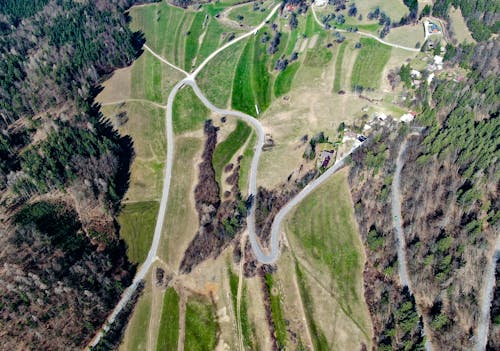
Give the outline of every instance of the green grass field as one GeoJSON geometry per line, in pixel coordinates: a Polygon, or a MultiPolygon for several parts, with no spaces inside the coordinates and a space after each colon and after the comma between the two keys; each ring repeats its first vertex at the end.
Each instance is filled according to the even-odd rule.
{"type": "Polygon", "coordinates": [[[295,75],[300,66],[300,62],[294,62],[288,66],[285,70],[279,73],[274,83],[274,93],[276,97],[279,97],[286,94],[290,92],[295,75]]]}
{"type": "Polygon", "coordinates": [[[131,98],[143,99],[163,104],[166,104],[169,93],[176,81],[180,80],[183,77],[181,73],[162,63],[150,53],[146,51],[133,64],[131,72],[131,98]]]}
{"type": "Polygon", "coordinates": [[[317,49],[307,51],[306,57],[304,61],[304,65],[311,67],[320,67],[326,65],[333,58],[333,54],[331,49],[326,48],[315,48],[317,49]]]}
{"type": "Polygon", "coordinates": [[[320,32],[322,29],[315,20],[312,11],[308,11],[306,22],[305,34],[307,38],[311,37],[316,33],[320,32]]]}
{"type": "Polygon", "coordinates": [[[157,344],[157,351],[176,351],[178,347],[179,329],[179,297],[174,288],[170,287],[165,291],[158,337],[157,344]]]}
{"type": "Polygon", "coordinates": [[[279,349],[283,349],[286,345],[287,333],[286,326],[283,309],[281,302],[281,298],[279,290],[274,281],[272,274],[267,273],[265,277],[266,285],[269,292],[272,318],[274,323],[276,337],[279,349]]]}
{"type": "Polygon", "coordinates": [[[255,42],[252,37],[246,44],[238,62],[234,79],[232,94],[232,107],[237,110],[241,111],[253,116],[256,116],[255,105],[255,98],[252,81],[253,79],[254,51],[255,42]]]}
{"type": "Polygon", "coordinates": [[[336,285],[335,292],[341,297],[340,301],[349,312],[351,304],[358,305],[364,300],[358,288],[362,279],[362,249],[356,226],[345,172],[333,176],[323,185],[305,199],[296,209],[287,222],[287,228],[310,260],[315,264],[327,269],[336,285]],[[336,201],[330,201],[333,195],[336,201]]]}
{"type": "Polygon", "coordinates": [[[357,57],[352,71],[351,82],[352,88],[362,87],[364,89],[376,89],[380,87],[381,74],[391,55],[391,47],[380,43],[374,39],[368,38],[361,38],[360,40],[362,47],[357,57]]]}
{"type": "MultiPolygon", "coordinates": [[[[250,324],[248,313],[247,290],[246,285],[244,284],[241,298],[240,313],[240,321],[242,330],[243,338],[245,345],[248,349],[252,350],[254,349],[253,334],[254,330],[250,324]]],[[[237,275],[229,268],[228,269],[232,303],[234,312],[236,315],[237,307],[237,296],[239,279],[237,275]]]]}
{"type": "Polygon", "coordinates": [[[184,252],[178,248],[182,245],[187,245],[198,229],[198,219],[196,211],[189,200],[192,195],[192,186],[195,181],[195,169],[196,165],[195,156],[201,150],[202,142],[200,138],[184,137],[177,137],[175,141],[175,152],[172,173],[172,179],[176,179],[171,184],[169,195],[166,218],[164,226],[162,230],[162,238],[158,254],[161,258],[169,264],[175,266],[179,264],[184,252]]]}
{"type": "Polygon", "coordinates": [[[121,135],[129,135],[133,140],[133,145],[135,156],[132,162],[130,184],[124,200],[132,202],[141,202],[146,201],[159,200],[163,183],[163,171],[166,155],[165,118],[165,111],[148,103],[136,102],[127,103],[107,106],[102,107],[103,114],[112,121],[118,113],[125,112],[128,118],[127,122],[121,125],[118,129],[121,135]]]}
{"type": "Polygon", "coordinates": [[[203,69],[198,76],[197,80],[200,88],[211,103],[222,108],[227,107],[231,95],[235,72],[243,49],[248,41],[245,39],[233,45],[230,49],[222,51],[211,61],[203,69]]]}
{"type": "Polygon", "coordinates": [[[192,297],[188,299],[186,310],[185,335],[184,349],[192,351],[212,351],[214,350],[218,340],[219,327],[216,318],[216,312],[215,307],[210,302],[206,302],[199,298],[192,297]]]}
{"type": "Polygon", "coordinates": [[[270,12],[272,8],[271,3],[272,5],[273,1],[265,1],[261,6],[259,2],[260,8],[256,11],[253,10],[254,2],[251,2],[245,5],[237,7],[233,9],[229,12],[228,17],[233,20],[244,25],[251,26],[255,26],[262,22],[270,12]],[[239,16],[243,16],[243,19],[239,20],[239,16]],[[260,11],[261,8],[266,11],[260,11]]]}
{"type": "Polygon", "coordinates": [[[127,325],[120,350],[127,351],[148,351],[148,341],[147,339],[151,313],[151,288],[149,284],[147,284],[145,289],[134,308],[133,312],[127,325]]]}
{"type": "Polygon", "coordinates": [[[254,150],[257,139],[256,134],[252,132],[250,139],[244,152],[243,153],[243,157],[240,164],[240,170],[239,179],[238,183],[241,194],[247,194],[248,189],[248,183],[249,179],[248,179],[251,166],[252,159],[254,154],[254,150]]]}
{"type": "Polygon", "coordinates": [[[173,105],[173,128],[175,133],[178,134],[200,128],[208,117],[210,112],[197,97],[191,87],[187,86],[177,92],[173,105]]]}
{"type": "Polygon", "coordinates": [[[297,276],[297,280],[301,297],[303,303],[307,321],[311,336],[314,347],[314,350],[321,351],[329,351],[330,349],[326,336],[320,328],[315,321],[313,312],[314,308],[314,301],[310,293],[310,290],[307,284],[305,275],[300,268],[298,263],[296,261],[295,268],[295,272],[297,276]]]}
{"type": "MultiPolygon", "coordinates": [[[[255,97],[255,101],[260,111],[266,110],[271,101],[271,77],[268,71],[268,63],[269,57],[266,51],[266,45],[261,42],[263,32],[261,31],[255,38],[254,48],[252,85],[254,90],[255,97]]],[[[280,48],[284,46],[281,44],[280,48]]]]}
{"type": "Polygon", "coordinates": [[[189,34],[187,35],[185,47],[185,59],[184,66],[187,71],[191,70],[193,66],[193,61],[196,57],[198,53],[199,45],[199,39],[204,30],[203,26],[206,19],[207,14],[204,12],[198,12],[195,16],[189,30],[189,34]]]}
{"type": "Polygon", "coordinates": [[[335,68],[334,87],[334,93],[338,92],[341,88],[342,76],[342,70],[343,60],[345,49],[348,43],[349,42],[343,42],[339,47],[337,56],[335,64],[335,68]]]}
{"type": "Polygon", "coordinates": [[[150,201],[146,202],[129,203],[125,205],[118,218],[119,226],[120,224],[120,237],[124,239],[127,245],[127,255],[130,260],[135,263],[142,263],[146,257],[153,237],[155,224],[159,206],[158,201],[150,201]]]}
{"type": "Polygon", "coordinates": [[[214,169],[216,173],[216,180],[220,182],[223,169],[229,162],[237,151],[239,150],[246,141],[252,130],[250,126],[238,119],[235,129],[229,134],[225,140],[217,144],[213,155],[212,162],[214,169]]]}
{"type": "Polygon", "coordinates": [[[184,68],[188,71],[192,70],[194,61],[198,64],[223,43],[229,32],[237,34],[242,30],[224,27],[213,16],[228,6],[224,4],[211,4],[202,7],[200,11],[184,10],[164,2],[154,4],[132,8],[130,12],[132,17],[131,28],[136,31],[140,31],[144,33],[147,45],[154,51],[165,58],[170,62],[184,68]]]}

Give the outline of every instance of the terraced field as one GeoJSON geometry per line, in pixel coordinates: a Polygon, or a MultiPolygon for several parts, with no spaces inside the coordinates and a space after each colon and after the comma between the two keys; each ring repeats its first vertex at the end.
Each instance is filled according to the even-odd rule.
{"type": "Polygon", "coordinates": [[[369,38],[361,38],[360,42],[362,46],[354,64],[351,80],[351,85],[354,90],[360,88],[365,89],[375,89],[380,86],[381,74],[391,55],[391,47],[384,45],[373,39],[369,38]]]}
{"type": "Polygon", "coordinates": [[[157,345],[156,349],[159,351],[176,351],[178,346],[179,330],[179,294],[171,287],[165,291],[161,317],[161,319],[159,328],[160,332],[158,336],[157,345]]]}
{"type": "MultiPolygon", "coordinates": [[[[269,189],[291,177],[301,165],[310,166],[302,157],[304,144],[299,141],[322,131],[334,139],[341,121],[350,121],[364,114],[386,109],[388,98],[376,105],[361,99],[355,94],[338,94],[339,90],[356,86],[376,90],[380,88],[383,73],[393,54],[391,48],[351,33],[346,33],[346,42],[338,44],[332,31],[324,31],[310,12],[298,16],[298,27],[290,31],[289,18],[275,17],[257,33],[221,52],[195,77],[203,93],[216,105],[241,111],[259,118],[277,145],[264,153],[259,164],[259,184],[269,189]],[[356,41],[361,41],[362,49],[353,49],[356,41]],[[275,29],[281,33],[279,40],[275,40],[275,29]]],[[[266,274],[265,287],[270,294],[271,312],[279,347],[302,348],[307,340],[318,350],[356,349],[353,338],[371,343],[371,327],[360,287],[363,256],[352,215],[344,175],[332,179],[297,208],[287,227],[292,248],[301,247],[289,256],[292,277],[298,277],[293,299],[288,294],[291,283],[283,288],[283,276],[266,274]],[[311,337],[302,330],[294,337],[290,327],[290,316],[306,321],[311,337]],[[307,308],[302,317],[288,312],[294,301],[301,301],[307,308]],[[311,267],[319,269],[317,275],[311,274],[311,267]],[[326,302],[330,304],[322,310],[317,308],[326,302]]],[[[204,138],[202,130],[205,119],[219,120],[220,116],[209,111],[195,95],[190,86],[179,89],[173,103],[174,151],[171,186],[156,264],[174,273],[175,288],[153,287],[153,294],[148,289],[140,301],[125,338],[127,349],[139,349],[176,350],[180,341],[186,350],[212,350],[223,341],[234,342],[232,313],[220,308],[221,300],[217,300],[217,310],[207,297],[212,294],[217,299],[228,299],[234,310],[238,309],[236,300],[239,275],[231,274],[229,288],[217,281],[207,283],[190,275],[176,275],[184,251],[196,232],[199,220],[194,207],[193,191],[204,138]],[[157,334],[141,335],[141,324],[148,327],[152,320],[157,334]],[[185,327],[185,333],[178,334],[179,327],[185,327]],[[178,295],[184,285],[186,294],[178,295]]],[[[129,119],[119,127],[121,133],[132,135],[136,155],[131,176],[131,185],[120,221],[123,236],[129,246],[129,258],[138,263],[143,261],[150,245],[162,182],[166,154],[165,125],[165,107],[169,92],[183,75],[145,51],[128,73],[117,76],[113,89],[120,90],[120,82],[128,82],[114,101],[112,94],[106,95],[106,117],[119,123],[118,114],[124,109],[129,119]],[[141,99],[121,103],[120,99],[141,99]]],[[[197,10],[175,8],[163,2],[131,9],[131,29],[143,31],[149,48],[173,64],[190,72],[215,50],[242,31],[217,17],[235,1],[225,0],[203,5],[197,10]]],[[[248,175],[257,136],[247,124],[238,121],[231,133],[229,123],[221,130],[222,140],[216,147],[213,160],[217,180],[221,180],[224,167],[239,153],[243,154],[239,182],[242,193],[248,189],[248,175]]],[[[240,307],[241,336],[247,349],[257,349],[263,336],[256,334],[257,326],[254,305],[261,302],[246,300],[247,288],[251,291],[249,280],[244,280],[240,307]]],[[[229,10],[229,18],[243,23],[243,27],[259,23],[268,12],[254,11],[251,3],[229,10]]],[[[365,23],[367,30],[376,30],[373,23],[365,23]]]]}
{"type": "Polygon", "coordinates": [[[269,13],[273,6],[277,2],[268,0],[263,2],[263,5],[258,2],[252,2],[235,7],[228,12],[228,18],[234,21],[242,24],[248,26],[255,26],[259,24],[269,13]],[[255,3],[258,6],[256,10],[254,10],[255,3]]]}
{"type": "MultiPolygon", "coordinates": [[[[132,8],[130,12],[132,18],[131,29],[143,31],[147,45],[157,53],[172,63],[189,71],[204,59],[219,46],[228,41],[230,37],[241,32],[238,28],[225,27],[213,16],[219,12],[212,7],[202,7],[199,11],[179,9],[164,2],[157,4],[132,8]]],[[[229,6],[221,4],[221,10],[229,6]]]]}

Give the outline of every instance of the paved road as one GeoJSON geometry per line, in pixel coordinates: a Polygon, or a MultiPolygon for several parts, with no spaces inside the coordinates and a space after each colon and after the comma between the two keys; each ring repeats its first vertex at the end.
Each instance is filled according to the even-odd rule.
{"type": "MultiPolygon", "coordinates": [[[[386,45],[404,50],[414,52],[420,52],[420,49],[412,48],[388,42],[373,34],[361,31],[356,31],[358,32],[351,32],[351,33],[369,37],[374,39],[383,44],[386,45]]],[[[324,25],[319,20],[315,11],[315,6],[311,6],[313,14],[314,17],[316,22],[324,29],[324,25]]],[[[348,32],[347,30],[341,29],[335,29],[336,31],[341,32],[348,32]]]]}
{"type": "MultiPolygon", "coordinates": [[[[186,85],[191,86],[198,97],[209,109],[220,114],[234,116],[243,120],[253,126],[257,134],[257,143],[249,175],[249,194],[255,195],[257,191],[256,181],[258,165],[264,142],[264,131],[259,121],[251,116],[238,111],[227,110],[216,107],[203,95],[195,81],[195,77],[207,63],[223,50],[243,39],[258,32],[275,13],[281,5],[277,5],[269,14],[262,23],[251,31],[227,43],[207,57],[194,72],[190,74],[169,62],[145,45],[145,49],[162,62],[183,73],[186,77],[175,85],[169,95],[166,108],[166,120],[167,154],[163,187],[161,200],[152,243],[147,257],[136,274],[132,283],[124,292],[120,300],[108,317],[102,329],[89,344],[87,348],[97,345],[104,334],[115,320],[117,315],[126,305],[136,290],[140,281],[144,279],[153,262],[155,261],[161,237],[161,233],[166,213],[170,185],[174,151],[174,138],[172,126],[172,111],[174,99],[179,89],[186,85]]],[[[271,252],[268,256],[263,251],[258,242],[255,231],[255,204],[251,207],[248,219],[249,236],[251,245],[257,260],[263,263],[274,263],[279,255],[279,229],[282,221],[290,210],[332,174],[343,166],[344,158],[333,166],[320,177],[306,187],[286,206],[277,215],[273,223],[271,235],[271,252]]]]}
{"type": "Polygon", "coordinates": [[[136,274],[132,283],[124,292],[120,300],[108,317],[102,329],[94,338],[90,343],[88,348],[97,345],[100,340],[109,327],[115,320],[118,314],[126,305],[136,290],[140,281],[144,279],[153,262],[156,258],[161,237],[161,233],[165,217],[168,199],[173,161],[174,147],[174,141],[172,125],[172,115],[173,101],[178,90],[183,86],[184,81],[177,83],[169,94],[166,111],[166,127],[167,149],[167,154],[164,179],[162,194],[152,243],[146,259],[142,264],[139,270],[136,274]]]}
{"type": "MultiPolygon", "coordinates": [[[[391,201],[392,205],[392,209],[391,213],[393,218],[393,223],[395,231],[395,237],[397,248],[398,265],[399,267],[398,271],[402,286],[407,286],[411,294],[413,295],[413,291],[408,276],[406,254],[406,246],[403,227],[402,226],[401,204],[400,186],[400,177],[402,169],[404,165],[402,157],[406,150],[407,146],[407,138],[401,145],[396,163],[396,169],[392,183],[392,187],[391,191],[392,195],[391,201]]],[[[428,337],[425,345],[426,351],[432,351],[432,345],[428,337]]],[[[424,335],[429,335],[426,331],[426,323],[423,322],[424,335]]],[[[414,132],[408,135],[408,137],[419,134],[420,133],[414,132]]]]}
{"type": "Polygon", "coordinates": [[[161,232],[165,217],[167,207],[173,161],[174,149],[174,136],[172,126],[172,112],[174,99],[179,89],[185,85],[191,85],[204,104],[213,110],[219,113],[233,115],[246,121],[256,129],[258,136],[257,150],[252,161],[251,171],[254,175],[250,175],[249,188],[254,190],[248,192],[254,194],[256,187],[256,175],[258,162],[264,141],[264,133],[262,127],[258,121],[252,117],[240,112],[219,109],[210,103],[204,96],[199,89],[194,80],[196,76],[207,63],[223,50],[243,39],[258,32],[275,13],[280,5],[277,5],[260,25],[251,31],[229,42],[217,50],[204,60],[202,64],[191,74],[169,62],[144,44],[145,49],[162,62],[186,75],[186,78],[178,82],[171,91],[168,98],[166,109],[166,124],[167,154],[162,194],[152,243],[147,257],[136,274],[132,283],[123,293],[120,300],[106,320],[102,328],[87,346],[87,350],[91,347],[96,346],[114,321],[119,313],[127,304],[136,290],[140,281],[144,279],[153,262],[157,257],[157,253],[161,237],[161,232]]]}
{"type": "Polygon", "coordinates": [[[480,316],[477,331],[477,341],[475,349],[477,351],[485,351],[488,339],[490,320],[490,311],[492,302],[494,295],[496,262],[500,259],[500,237],[497,235],[494,252],[491,259],[486,269],[485,276],[486,281],[483,287],[479,303],[480,305],[480,316]]]}
{"type": "Polygon", "coordinates": [[[205,59],[195,70],[192,74],[193,80],[197,75],[204,67],[205,65],[222,51],[240,41],[252,35],[255,35],[262,27],[266,25],[266,22],[270,20],[282,4],[277,4],[273,9],[263,21],[256,27],[250,31],[232,40],[216,50],[205,59]]]}

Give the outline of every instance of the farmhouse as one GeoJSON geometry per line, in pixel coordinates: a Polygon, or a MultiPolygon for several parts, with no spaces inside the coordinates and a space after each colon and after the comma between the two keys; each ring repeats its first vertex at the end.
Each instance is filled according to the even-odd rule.
{"type": "Polygon", "coordinates": [[[333,156],[334,152],[334,150],[323,150],[320,154],[319,158],[318,160],[322,168],[327,168],[333,156]]]}

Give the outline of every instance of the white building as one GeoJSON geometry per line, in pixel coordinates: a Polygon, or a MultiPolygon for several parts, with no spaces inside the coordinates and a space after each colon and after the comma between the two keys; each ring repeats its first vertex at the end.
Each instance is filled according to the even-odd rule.
{"type": "Polygon", "coordinates": [[[400,122],[404,122],[407,123],[411,122],[414,118],[414,115],[410,113],[409,113],[402,115],[400,118],[400,122]]]}
{"type": "Polygon", "coordinates": [[[314,3],[316,7],[320,7],[324,6],[328,4],[328,0],[315,0],[314,3]]]}

